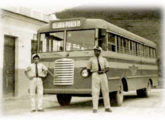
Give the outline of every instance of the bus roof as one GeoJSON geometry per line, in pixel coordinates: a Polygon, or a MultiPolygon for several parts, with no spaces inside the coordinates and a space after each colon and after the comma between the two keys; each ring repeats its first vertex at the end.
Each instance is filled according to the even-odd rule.
{"type": "MultiPolygon", "coordinates": [[[[57,22],[64,21],[79,20],[77,19],[81,20],[82,24],[81,27],[74,27],[74,29],[82,29],[95,28],[99,28],[106,29],[108,33],[109,32],[119,35],[131,40],[136,41],[145,45],[156,48],[156,44],[153,42],[142,37],[137,35],[122,28],[117,26],[102,19],[94,19],[78,18],[75,18],[71,19],[66,19],[60,20],[50,21],[50,23],[49,24],[42,27],[37,31],[40,32],[45,32],[54,31],[56,30],[51,27],[52,23],[57,22]]],[[[70,29],[72,28],[67,28],[70,29]]],[[[65,29],[67,29],[66,27],[65,29]]]]}

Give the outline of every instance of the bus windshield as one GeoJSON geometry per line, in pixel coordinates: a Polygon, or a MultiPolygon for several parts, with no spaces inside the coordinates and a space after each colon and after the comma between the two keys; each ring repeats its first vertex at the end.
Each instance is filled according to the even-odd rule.
{"type": "Polygon", "coordinates": [[[93,30],[80,30],[78,31],[68,31],[67,34],[67,40],[66,47],[66,51],[75,51],[84,50],[88,50],[93,49],[94,45],[95,33],[94,35],[95,31],[93,30]]]}
{"type": "Polygon", "coordinates": [[[76,31],[67,31],[66,34],[66,44],[64,41],[64,32],[56,32],[46,33],[42,33],[40,37],[40,44],[39,51],[42,52],[60,52],[64,51],[64,47],[66,46],[66,51],[77,51],[88,50],[93,49],[94,45],[95,35],[95,30],[80,30],[76,31]],[[65,43],[66,45],[63,44],[65,43]]]}
{"type": "Polygon", "coordinates": [[[57,51],[55,52],[62,51],[64,50],[64,32],[55,32],[51,33],[45,33],[41,34],[40,41],[40,52],[50,52],[57,51]]]}

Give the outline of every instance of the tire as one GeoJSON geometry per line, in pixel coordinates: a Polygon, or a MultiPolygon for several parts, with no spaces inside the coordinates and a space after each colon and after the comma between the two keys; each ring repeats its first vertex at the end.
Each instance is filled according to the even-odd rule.
{"type": "Polygon", "coordinates": [[[115,106],[121,106],[123,102],[124,98],[123,91],[123,86],[121,83],[120,90],[117,91],[110,94],[110,96],[111,104],[115,106]]]}
{"type": "Polygon", "coordinates": [[[146,88],[137,90],[137,96],[142,97],[149,97],[151,93],[151,82],[149,81],[146,88]]]}
{"type": "Polygon", "coordinates": [[[66,106],[70,104],[72,96],[67,94],[57,94],[57,98],[58,102],[61,106],[66,106]]]}

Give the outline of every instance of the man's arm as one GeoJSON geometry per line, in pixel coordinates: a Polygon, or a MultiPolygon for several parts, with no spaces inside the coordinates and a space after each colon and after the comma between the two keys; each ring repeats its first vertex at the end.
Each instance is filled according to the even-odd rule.
{"type": "Polygon", "coordinates": [[[55,77],[53,73],[48,69],[50,68],[47,68],[44,64],[43,66],[43,71],[46,76],[47,72],[49,74],[53,77],[55,77]]]}
{"type": "Polygon", "coordinates": [[[53,77],[55,77],[55,76],[48,68],[47,72],[53,77]]]}
{"type": "Polygon", "coordinates": [[[86,68],[89,74],[91,71],[92,61],[92,57],[91,60],[90,58],[87,64],[86,68]]]}
{"type": "Polygon", "coordinates": [[[107,59],[106,61],[106,57],[104,63],[105,61],[105,67],[104,71],[105,73],[109,71],[109,65],[107,59]]]}
{"type": "Polygon", "coordinates": [[[26,77],[31,80],[34,78],[32,76],[31,78],[28,74],[28,73],[31,69],[29,66],[24,72],[26,77]]]}

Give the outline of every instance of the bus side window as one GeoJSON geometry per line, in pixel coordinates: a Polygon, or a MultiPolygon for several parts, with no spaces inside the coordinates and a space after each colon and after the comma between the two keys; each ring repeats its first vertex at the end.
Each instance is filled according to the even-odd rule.
{"type": "Polygon", "coordinates": [[[153,59],[154,58],[156,58],[156,52],[155,48],[152,48],[153,59]]]}
{"type": "Polygon", "coordinates": [[[149,57],[149,47],[147,46],[145,46],[145,51],[144,49],[145,55],[145,57],[149,57]]]}
{"type": "Polygon", "coordinates": [[[138,54],[138,45],[137,44],[139,43],[132,41],[130,41],[130,52],[128,52],[132,55],[133,55],[137,56],[138,54]]]}
{"type": "Polygon", "coordinates": [[[144,57],[146,57],[146,46],[144,44],[144,57]]]}
{"type": "Polygon", "coordinates": [[[121,53],[128,54],[131,52],[132,48],[132,42],[127,39],[123,37],[117,36],[117,51],[121,53]],[[130,51],[129,52],[129,50],[130,50],[130,51]]]}
{"type": "Polygon", "coordinates": [[[128,54],[129,52],[129,40],[125,38],[123,40],[124,53],[128,54]]]}
{"type": "Polygon", "coordinates": [[[150,47],[150,56],[151,58],[155,58],[154,50],[156,49],[150,47]]]}
{"type": "Polygon", "coordinates": [[[118,45],[119,53],[123,53],[123,45],[122,38],[120,36],[116,36],[118,37],[118,45]]]}
{"type": "Polygon", "coordinates": [[[154,48],[152,48],[152,57],[155,58],[154,53],[154,48]]]}
{"type": "Polygon", "coordinates": [[[150,50],[151,54],[151,58],[153,58],[154,57],[153,52],[153,48],[150,49],[151,51],[150,50]]]}
{"type": "Polygon", "coordinates": [[[152,58],[151,47],[149,47],[149,57],[152,58]]]}
{"type": "Polygon", "coordinates": [[[154,52],[154,48],[152,48],[152,57],[155,58],[154,52]]]}
{"type": "Polygon", "coordinates": [[[132,40],[132,54],[135,55],[136,55],[136,54],[135,42],[133,42],[132,40]]]}
{"type": "Polygon", "coordinates": [[[108,34],[108,50],[111,51],[115,52],[116,50],[116,45],[115,34],[109,33],[108,34]]]}
{"type": "Polygon", "coordinates": [[[149,57],[149,47],[147,45],[147,57],[149,57]]]}
{"type": "Polygon", "coordinates": [[[140,56],[140,45],[141,44],[137,43],[137,56],[140,56]]]}
{"type": "Polygon", "coordinates": [[[154,49],[154,58],[156,58],[156,49],[154,49]]]}
{"type": "Polygon", "coordinates": [[[135,42],[135,53],[137,57],[138,55],[138,44],[139,43],[135,42]]]}
{"type": "Polygon", "coordinates": [[[117,44],[117,52],[119,52],[119,40],[118,36],[116,36],[117,44]]]}
{"type": "Polygon", "coordinates": [[[143,56],[143,51],[144,53],[143,49],[143,45],[141,44],[139,44],[139,55],[142,56],[143,56]]]}
{"type": "Polygon", "coordinates": [[[134,53],[133,52],[133,48],[132,41],[130,41],[130,54],[134,53]]]}

